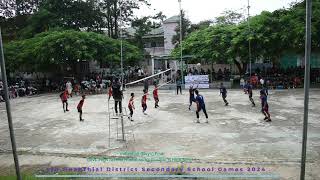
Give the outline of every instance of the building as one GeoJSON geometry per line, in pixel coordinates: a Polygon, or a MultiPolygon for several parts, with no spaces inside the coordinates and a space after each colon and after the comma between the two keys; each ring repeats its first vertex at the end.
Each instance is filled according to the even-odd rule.
{"type": "MultiPolygon", "coordinates": [[[[175,44],[172,43],[172,39],[176,34],[176,28],[179,26],[180,16],[174,16],[165,20],[161,26],[157,28],[153,29],[146,35],[143,38],[145,54],[146,59],[141,65],[145,66],[145,71],[149,74],[153,74],[157,70],[163,70],[171,68],[176,72],[178,68],[177,61],[173,60],[159,60],[159,57],[165,57],[170,56],[171,52],[175,47],[175,44]]],[[[135,29],[131,27],[124,30],[126,35],[124,38],[129,39],[134,37],[135,33],[135,29]]]]}

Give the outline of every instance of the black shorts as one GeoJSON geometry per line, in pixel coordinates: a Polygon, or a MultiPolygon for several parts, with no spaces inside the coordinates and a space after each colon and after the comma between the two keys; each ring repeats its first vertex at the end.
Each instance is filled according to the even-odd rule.
{"type": "Polygon", "coordinates": [[[193,102],[195,102],[195,98],[191,96],[190,96],[189,100],[190,104],[193,102]]]}
{"type": "Polygon", "coordinates": [[[67,103],[67,100],[62,100],[62,103],[67,103]]]}
{"type": "Polygon", "coordinates": [[[159,101],[159,98],[158,97],[154,97],[154,99],[155,101],[159,101]]]}
{"type": "Polygon", "coordinates": [[[82,113],[82,109],[78,108],[78,112],[81,113],[82,113]]]}
{"type": "Polygon", "coordinates": [[[147,104],[142,104],[142,107],[144,111],[147,109],[147,104]]]}

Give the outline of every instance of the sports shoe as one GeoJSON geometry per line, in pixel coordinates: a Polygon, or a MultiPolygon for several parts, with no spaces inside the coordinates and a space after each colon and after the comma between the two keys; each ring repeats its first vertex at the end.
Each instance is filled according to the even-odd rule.
{"type": "Polygon", "coordinates": [[[268,117],[265,117],[264,120],[268,120],[268,117]]]}
{"type": "Polygon", "coordinates": [[[271,122],[272,120],[270,118],[265,121],[267,122],[271,122]]]}

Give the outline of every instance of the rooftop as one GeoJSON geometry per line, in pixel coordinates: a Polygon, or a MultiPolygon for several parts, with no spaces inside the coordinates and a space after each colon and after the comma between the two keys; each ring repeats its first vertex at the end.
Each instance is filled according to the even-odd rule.
{"type": "Polygon", "coordinates": [[[164,24],[169,23],[176,23],[180,21],[180,17],[178,14],[177,16],[173,16],[169,18],[164,21],[164,24]]]}
{"type": "MultiPolygon", "coordinates": [[[[163,26],[160,26],[160,27],[152,29],[145,37],[144,35],[144,38],[155,37],[159,37],[164,35],[164,31],[163,26]]],[[[180,16],[173,16],[169,18],[164,21],[163,24],[174,23],[180,22],[179,21],[180,16]]],[[[123,36],[126,36],[133,37],[135,35],[136,29],[132,27],[130,27],[123,30],[126,32],[126,35],[123,36]]]]}

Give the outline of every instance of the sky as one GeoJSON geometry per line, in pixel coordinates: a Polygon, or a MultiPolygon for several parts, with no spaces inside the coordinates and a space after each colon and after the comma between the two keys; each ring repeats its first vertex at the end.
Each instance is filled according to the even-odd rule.
{"type": "MultiPolygon", "coordinates": [[[[219,16],[223,13],[224,10],[239,10],[239,12],[247,13],[248,0],[182,0],[182,8],[186,13],[187,16],[192,23],[197,23],[204,20],[209,20],[219,16]]],[[[157,12],[162,11],[168,18],[175,15],[179,14],[179,5],[178,0],[149,0],[151,7],[149,8],[144,7],[137,11],[138,17],[152,15],[157,12]]],[[[259,14],[264,10],[273,12],[271,11],[285,7],[289,7],[290,3],[295,2],[300,0],[250,0],[250,16],[259,14]]]]}

